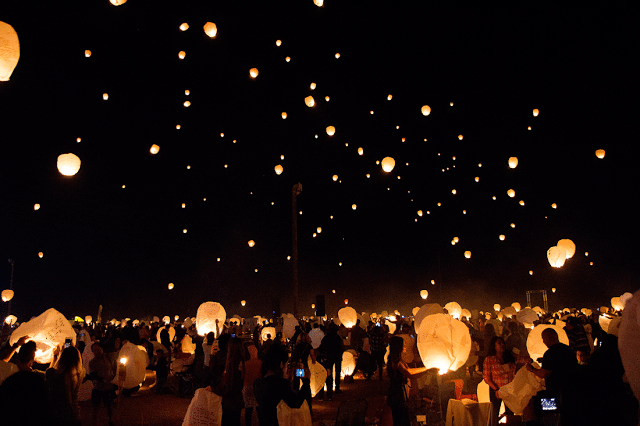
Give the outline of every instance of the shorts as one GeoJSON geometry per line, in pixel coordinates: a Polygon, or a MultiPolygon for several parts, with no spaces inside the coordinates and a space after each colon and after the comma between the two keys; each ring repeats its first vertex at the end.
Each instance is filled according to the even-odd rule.
{"type": "Polygon", "coordinates": [[[111,390],[95,390],[97,389],[92,390],[91,399],[93,407],[98,407],[102,401],[106,407],[111,405],[116,398],[115,388],[111,390]]]}

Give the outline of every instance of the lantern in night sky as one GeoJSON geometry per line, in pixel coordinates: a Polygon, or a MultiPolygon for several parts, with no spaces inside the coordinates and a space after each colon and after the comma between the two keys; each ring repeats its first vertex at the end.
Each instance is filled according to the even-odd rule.
{"type": "Polygon", "coordinates": [[[508,196],[512,198],[516,197],[515,196],[515,191],[513,189],[509,189],[507,192],[508,196]]]}
{"type": "Polygon", "coordinates": [[[326,129],[326,131],[327,135],[332,136],[335,134],[335,127],[333,126],[328,126],[326,129]]]}
{"type": "Polygon", "coordinates": [[[287,118],[287,114],[286,112],[282,112],[281,115],[282,119],[286,119],[287,118]]]}
{"type": "Polygon", "coordinates": [[[347,305],[348,305],[348,299],[344,299],[344,304],[347,305]]]}
{"type": "Polygon", "coordinates": [[[216,24],[211,22],[207,22],[204,26],[204,31],[207,36],[211,38],[212,38],[216,37],[217,33],[217,28],[216,24]]]}
{"type": "Polygon", "coordinates": [[[493,307],[496,312],[499,312],[501,310],[501,306],[498,304],[494,304],[494,306],[493,307]]]}
{"type": "Polygon", "coordinates": [[[458,134],[458,139],[461,140],[463,140],[463,136],[461,133],[459,136],[458,134]]]}
{"type": "Polygon", "coordinates": [[[254,240],[249,240],[248,243],[249,247],[254,247],[255,243],[254,240]]]}
{"type": "Polygon", "coordinates": [[[305,102],[306,106],[311,107],[313,107],[315,105],[315,101],[313,97],[312,96],[308,96],[305,98],[305,102]]]}
{"type": "Polygon", "coordinates": [[[189,27],[188,23],[184,22],[186,23],[182,23],[179,28],[182,31],[186,31],[189,27]]]}
{"type": "Polygon", "coordinates": [[[81,159],[72,153],[62,154],[63,155],[58,156],[57,162],[57,166],[59,171],[62,175],[68,176],[72,176],[76,174],[79,170],[81,165],[81,159]]]}
{"type": "Polygon", "coordinates": [[[557,246],[560,247],[564,248],[566,252],[566,257],[567,259],[572,258],[575,253],[576,247],[572,240],[568,239],[562,239],[558,241],[557,246]]]}
{"type": "Polygon", "coordinates": [[[424,105],[423,107],[422,105],[421,111],[424,116],[428,116],[430,114],[431,110],[431,109],[428,105],[424,105]]]}
{"type": "Polygon", "coordinates": [[[3,302],[7,302],[11,300],[14,296],[14,291],[9,289],[7,289],[2,291],[1,296],[3,302]]]}
{"type": "Polygon", "coordinates": [[[85,50],[85,57],[90,57],[92,53],[91,50],[85,50]]]}
{"type": "Polygon", "coordinates": [[[174,287],[174,283],[169,283],[168,286],[168,290],[172,290],[174,287]]]}
{"type": "Polygon", "coordinates": [[[274,169],[277,175],[280,175],[283,171],[283,167],[280,165],[278,165],[274,167],[274,169]]]}
{"type": "Polygon", "coordinates": [[[152,154],[156,154],[158,153],[160,148],[157,144],[153,144],[150,149],[150,153],[152,154]]]}
{"type": "Polygon", "coordinates": [[[244,306],[242,307],[246,306],[246,300],[241,300],[241,306],[244,306]]]}
{"type": "Polygon", "coordinates": [[[322,7],[323,5],[324,0],[313,0],[314,4],[319,7],[322,7]]]}
{"type": "Polygon", "coordinates": [[[505,239],[505,235],[502,234],[500,235],[499,236],[500,241],[504,241],[505,239]]]}
{"type": "Polygon", "coordinates": [[[463,323],[446,314],[434,314],[426,317],[422,320],[417,331],[417,347],[424,366],[428,369],[433,368],[438,368],[440,374],[444,374],[449,371],[454,371],[463,366],[467,359],[471,348],[471,339],[467,326],[463,323]]]}
{"type": "Polygon", "coordinates": [[[390,172],[394,169],[395,165],[395,160],[391,157],[386,157],[381,161],[382,169],[386,172],[390,172]]]}
{"type": "Polygon", "coordinates": [[[516,313],[520,311],[521,309],[521,305],[517,302],[513,302],[511,306],[515,309],[516,313]]]}
{"type": "Polygon", "coordinates": [[[566,256],[566,250],[562,247],[554,246],[547,250],[547,257],[550,264],[553,267],[559,268],[563,266],[567,257],[566,256]]]}
{"type": "Polygon", "coordinates": [[[352,204],[352,210],[356,210],[357,209],[357,205],[356,204],[352,204]]]}
{"type": "Polygon", "coordinates": [[[557,204],[556,203],[552,203],[551,207],[554,209],[557,209],[557,204]]]}
{"type": "Polygon", "coordinates": [[[459,319],[461,314],[462,310],[461,306],[456,302],[448,302],[444,307],[445,310],[454,318],[459,319]]]}
{"type": "Polygon", "coordinates": [[[602,159],[605,157],[605,150],[601,149],[597,149],[595,153],[597,157],[597,158],[602,159]]]}
{"type": "Polygon", "coordinates": [[[465,258],[469,259],[471,256],[471,251],[465,251],[464,254],[465,258]]]}
{"type": "Polygon", "coordinates": [[[117,6],[125,4],[128,1],[126,0],[110,0],[110,3],[114,5],[115,6],[117,6]]]}
{"type": "Polygon", "coordinates": [[[421,290],[420,293],[420,297],[423,299],[427,299],[428,295],[428,291],[426,290],[421,290]]]}
{"type": "Polygon", "coordinates": [[[179,59],[184,59],[186,56],[186,52],[184,51],[180,51],[178,55],[179,57],[179,59]]]}
{"type": "Polygon", "coordinates": [[[103,100],[105,100],[105,101],[109,99],[109,97],[108,93],[103,93],[103,100]]]}
{"type": "Polygon", "coordinates": [[[250,71],[250,75],[252,78],[256,78],[258,76],[259,72],[257,68],[251,68],[250,71]]]}
{"type": "Polygon", "coordinates": [[[536,117],[539,115],[539,110],[537,109],[533,109],[533,116],[536,117]]]}
{"type": "Polygon", "coordinates": [[[41,206],[39,206],[41,205],[37,203],[35,204],[34,205],[34,211],[35,211],[39,210],[41,206]]]}
{"type": "Polygon", "coordinates": [[[364,148],[360,147],[358,149],[358,154],[362,156],[363,154],[363,149],[364,148]]]}
{"type": "Polygon", "coordinates": [[[221,329],[226,319],[226,312],[222,305],[216,302],[205,302],[200,305],[197,311],[196,318],[196,328],[199,335],[203,336],[211,332],[216,333],[216,338],[218,333],[216,325],[216,320],[218,320],[218,327],[221,329]]]}
{"type": "Polygon", "coordinates": [[[516,168],[518,164],[518,158],[516,157],[510,157],[508,161],[509,167],[512,169],[516,168]]]}
{"type": "Polygon", "coordinates": [[[316,87],[316,83],[312,82],[310,85],[310,89],[313,90],[315,90],[317,86],[316,87]]]}

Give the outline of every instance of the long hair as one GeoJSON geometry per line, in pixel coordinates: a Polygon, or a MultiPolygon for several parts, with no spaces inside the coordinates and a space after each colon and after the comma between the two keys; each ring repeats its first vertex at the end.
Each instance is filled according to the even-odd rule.
{"type": "Polygon", "coordinates": [[[401,337],[396,335],[391,338],[389,344],[389,352],[387,365],[388,371],[395,370],[395,369],[401,360],[402,353],[404,348],[404,339],[401,337]]]}
{"type": "Polygon", "coordinates": [[[80,354],[77,348],[73,346],[69,346],[63,350],[54,368],[60,373],[64,380],[65,388],[69,402],[72,403],[72,394],[78,391],[81,385],[85,375],[80,354]]]}
{"type": "Polygon", "coordinates": [[[240,381],[244,380],[245,371],[244,354],[244,350],[241,338],[234,337],[229,340],[229,343],[227,349],[227,355],[225,368],[222,379],[223,393],[228,394],[232,391],[234,384],[237,379],[238,375],[240,375],[240,381]]]}
{"type": "MultiPolygon", "coordinates": [[[[497,341],[500,340],[506,346],[506,344],[503,338],[499,336],[494,336],[491,340],[488,349],[487,356],[495,356],[497,355],[495,347],[497,341]]],[[[506,350],[503,354],[503,359],[504,363],[515,363],[515,359],[511,352],[506,350]]]]}

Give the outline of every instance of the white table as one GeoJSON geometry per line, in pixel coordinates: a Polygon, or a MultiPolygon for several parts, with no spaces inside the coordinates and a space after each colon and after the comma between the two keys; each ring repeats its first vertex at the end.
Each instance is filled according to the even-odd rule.
{"type": "Polygon", "coordinates": [[[446,426],[497,426],[497,422],[494,420],[493,409],[491,403],[480,403],[470,400],[461,400],[449,399],[446,417],[446,426]]]}

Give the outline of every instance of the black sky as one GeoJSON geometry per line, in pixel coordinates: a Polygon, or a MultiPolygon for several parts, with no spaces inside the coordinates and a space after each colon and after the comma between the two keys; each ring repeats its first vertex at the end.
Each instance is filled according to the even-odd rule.
{"type": "Polygon", "coordinates": [[[9,82],[0,82],[0,198],[0,288],[9,287],[10,258],[15,260],[13,312],[26,319],[53,306],[68,316],[94,314],[101,303],[108,318],[195,314],[198,304],[208,300],[222,302],[230,315],[266,315],[278,299],[283,312],[291,312],[291,186],[301,181],[298,223],[302,314],[310,314],[315,295],[326,294],[329,311],[335,311],[346,297],[357,311],[400,310],[403,314],[422,303],[417,292],[426,287],[433,303],[459,302],[463,307],[481,309],[517,301],[524,305],[526,290],[558,288],[550,297],[550,308],[608,305],[610,298],[638,288],[635,172],[635,139],[638,33],[625,10],[576,8],[530,3],[492,9],[479,2],[448,7],[410,2],[327,1],[321,9],[311,1],[157,2],[131,0],[116,8],[107,1],[48,3],[11,0],[0,3],[0,20],[13,25],[21,41],[21,58],[9,82]],[[545,251],[562,238],[573,239],[577,254],[560,269],[550,268],[545,251]],[[56,156],[71,151],[82,159],[82,167],[74,178],[58,174],[56,156]],[[397,167],[388,175],[375,163],[387,155],[395,158],[397,167]],[[218,36],[210,40],[201,29],[208,20],[217,24],[218,36]],[[307,109],[303,98],[313,95],[317,106],[307,109]],[[507,168],[511,155],[520,159],[516,170],[507,168]],[[427,118],[419,110],[426,103],[433,110],[427,118]],[[607,151],[603,161],[594,156],[599,147],[607,151]],[[261,72],[255,80],[248,76],[252,66],[261,72]],[[158,155],[148,153],[153,143],[161,146],[158,155]],[[324,130],[335,125],[336,134],[330,138],[324,130]],[[278,177],[273,168],[280,163],[285,171],[278,177]],[[513,200],[505,194],[511,187],[517,192],[513,200]]]}

